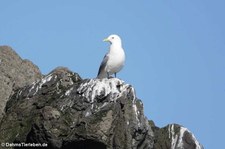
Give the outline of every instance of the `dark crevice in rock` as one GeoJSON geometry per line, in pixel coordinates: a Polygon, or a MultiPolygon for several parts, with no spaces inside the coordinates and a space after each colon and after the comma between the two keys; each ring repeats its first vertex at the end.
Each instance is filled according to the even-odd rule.
{"type": "Polygon", "coordinates": [[[93,140],[85,139],[87,140],[83,140],[71,142],[67,142],[63,143],[62,149],[107,149],[107,146],[103,143],[93,140]]]}

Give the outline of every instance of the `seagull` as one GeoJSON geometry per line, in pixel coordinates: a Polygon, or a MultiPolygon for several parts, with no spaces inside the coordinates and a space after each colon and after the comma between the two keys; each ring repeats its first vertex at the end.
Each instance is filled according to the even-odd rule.
{"type": "Polygon", "coordinates": [[[101,63],[98,73],[97,78],[101,79],[104,78],[108,78],[113,74],[114,74],[116,78],[116,73],[120,71],[123,68],[125,60],[125,53],[122,47],[122,43],[121,39],[118,35],[112,34],[114,35],[111,35],[107,38],[102,41],[109,42],[110,44],[109,50],[108,52],[104,57],[102,62],[101,63]]]}

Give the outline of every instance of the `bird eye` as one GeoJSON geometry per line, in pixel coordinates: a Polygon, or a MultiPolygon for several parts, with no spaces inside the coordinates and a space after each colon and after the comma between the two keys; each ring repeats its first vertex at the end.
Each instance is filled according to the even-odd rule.
{"type": "Polygon", "coordinates": [[[114,37],[111,38],[114,39],[114,37]]]}

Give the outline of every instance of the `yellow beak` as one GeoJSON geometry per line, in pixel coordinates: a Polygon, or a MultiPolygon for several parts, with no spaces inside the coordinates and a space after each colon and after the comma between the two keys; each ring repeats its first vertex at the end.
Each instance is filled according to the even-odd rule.
{"type": "Polygon", "coordinates": [[[109,40],[110,39],[106,38],[102,41],[107,42],[109,42],[109,40]]]}

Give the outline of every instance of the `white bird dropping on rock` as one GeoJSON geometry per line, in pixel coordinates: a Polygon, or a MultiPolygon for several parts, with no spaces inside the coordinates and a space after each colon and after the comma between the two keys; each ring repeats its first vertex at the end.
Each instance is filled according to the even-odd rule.
{"type": "Polygon", "coordinates": [[[125,60],[125,55],[124,51],[122,47],[122,43],[121,38],[117,35],[110,35],[109,37],[103,40],[103,41],[110,42],[110,47],[108,52],[104,57],[99,69],[97,77],[98,78],[100,79],[108,77],[109,79],[110,75],[114,74],[116,78],[116,73],[120,71],[123,68],[125,60]]]}

